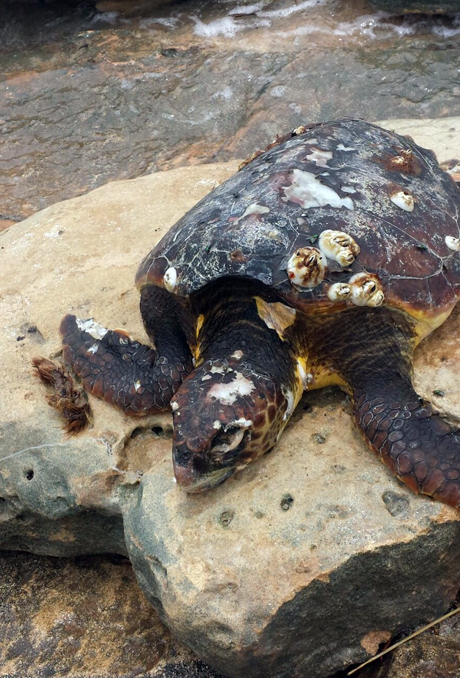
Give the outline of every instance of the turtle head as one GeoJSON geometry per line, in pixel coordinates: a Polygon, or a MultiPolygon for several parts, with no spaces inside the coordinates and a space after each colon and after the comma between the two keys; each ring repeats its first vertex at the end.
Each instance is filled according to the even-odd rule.
{"type": "Polygon", "coordinates": [[[256,374],[236,360],[208,360],[195,370],[183,383],[171,401],[174,426],[173,449],[173,462],[176,481],[186,492],[195,493],[213,488],[258,457],[270,450],[276,442],[287,420],[285,414],[289,404],[289,397],[283,394],[283,389],[265,376],[256,374]]]}

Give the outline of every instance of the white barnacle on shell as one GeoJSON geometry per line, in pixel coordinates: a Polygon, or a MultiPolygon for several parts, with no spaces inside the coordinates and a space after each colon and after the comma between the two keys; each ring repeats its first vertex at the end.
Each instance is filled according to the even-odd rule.
{"type": "Polygon", "coordinates": [[[331,285],[328,289],[327,294],[328,298],[333,302],[337,302],[347,300],[351,295],[352,291],[350,285],[345,283],[336,283],[331,285]]]}
{"type": "Polygon", "coordinates": [[[234,358],[237,360],[241,360],[241,359],[243,356],[243,351],[242,351],[239,349],[238,349],[230,356],[234,358]]]}
{"type": "Polygon", "coordinates": [[[164,274],[163,281],[165,287],[169,292],[173,292],[176,286],[177,282],[177,270],[173,267],[169,267],[164,274]]]}
{"type": "Polygon", "coordinates": [[[142,386],[140,381],[138,379],[134,384],[135,391],[138,392],[141,390],[142,386]]]}
{"type": "Polygon", "coordinates": [[[351,289],[351,299],[352,303],[358,306],[363,306],[376,307],[382,305],[384,298],[384,294],[380,280],[376,275],[365,272],[361,272],[351,277],[348,281],[351,289]]]}
{"type": "Polygon", "coordinates": [[[171,410],[176,413],[179,408],[179,406],[177,402],[172,402],[171,405],[171,410]]]}
{"type": "Polygon", "coordinates": [[[354,210],[354,204],[350,197],[341,198],[336,191],[325,185],[312,173],[297,169],[293,169],[291,173],[291,184],[280,188],[285,192],[285,200],[293,202],[304,208],[321,207],[327,205],[336,208],[344,207],[350,210],[354,210]]]}
{"type": "Polygon", "coordinates": [[[76,318],[76,322],[77,326],[80,330],[89,334],[95,339],[101,339],[107,334],[108,330],[104,327],[98,323],[92,318],[85,320],[79,319],[81,318],[76,318]]]}
{"type": "Polygon", "coordinates": [[[95,354],[97,351],[99,347],[99,344],[96,343],[94,344],[88,348],[87,353],[90,354],[95,354]]]}
{"type": "Polygon", "coordinates": [[[414,199],[412,195],[406,191],[398,191],[390,195],[390,200],[397,206],[405,211],[412,212],[414,209],[414,199]]]}
{"type": "Polygon", "coordinates": [[[213,427],[215,430],[219,430],[222,426],[221,422],[219,420],[215,420],[213,423],[213,427]]]}
{"type": "Polygon", "coordinates": [[[313,288],[322,282],[325,276],[327,268],[327,262],[326,258],[320,250],[314,247],[304,247],[296,250],[289,260],[287,266],[287,270],[290,282],[294,285],[301,287],[313,288]]]}
{"type": "Polygon", "coordinates": [[[319,247],[326,257],[337,262],[344,268],[351,266],[360,251],[360,247],[350,235],[341,231],[327,229],[320,234],[318,242],[319,247]]]}
{"type": "Polygon", "coordinates": [[[445,239],[445,243],[450,250],[456,251],[460,251],[460,239],[452,236],[446,236],[445,239]]]}

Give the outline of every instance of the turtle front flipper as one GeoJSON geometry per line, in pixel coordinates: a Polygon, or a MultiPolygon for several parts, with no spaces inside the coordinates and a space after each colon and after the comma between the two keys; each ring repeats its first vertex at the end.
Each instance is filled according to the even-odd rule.
{"type": "Polygon", "coordinates": [[[64,349],[64,359],[81,379],[85,390],[122,410],[129,416],[140,416],[167,409],[173,396],[186,376],[193,369],[191,354],[183,331],[180,327],[180,321],[174,314],[171,305],[165,297],[168,293],[157,288],[147,289],[141,294],[141,307],[147,331],[156,344],[156,350],[131,339],[125,332],[118,330],[114,331],[105,329],[93,320],[81,320],[72,315],[66,315],[61,322],[60,330],[64,349]]]}
{"type": "Polygon", "coordinates": [[[333,319],[324,332],[323,351],[328,350],[332,365],[346,382],[352,395],[355,419],[369,446],[392,471],[395,475],[415,492],[426,494],[454,507],[460,507],[460,429],[453,427],[436,413],[430,403],[424,400],[414,391],[411,380],[411,365],[415,337],[414,326],[404,313],[387,309],[355,309],[341,314],[340,331],[335,332],[334,327],[338,328],[333,319]]]}

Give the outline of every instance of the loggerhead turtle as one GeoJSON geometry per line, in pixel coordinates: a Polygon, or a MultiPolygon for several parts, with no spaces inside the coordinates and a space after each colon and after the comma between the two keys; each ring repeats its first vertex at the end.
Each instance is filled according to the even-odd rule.
{"type": "Polygon", "coordinates": [[[155,349],[144,346],[120,331],[109,331],[94,322],[67,315],[61,325],[65,357],[89,392],[135,416],[172,407],[174,432],[173,458],[176,481],[189,493],[214,487],[274,446],[304,391],[336,383],[351,395],[355,420],[371,449],[411,490],[427,494],[456,507],[460,506],[460,434],[414,391],[411,382],[411,363],[415,346],[450,315],[460,293],[459,189],[450,176],[439,168],[434,154],[404,137],[359,120],[346,120],[300,128],[273,143],[266,151],[251,158],[238,173],[208,195],[175,224],[141,264],[136,277],[142,318],[155,349]]]}

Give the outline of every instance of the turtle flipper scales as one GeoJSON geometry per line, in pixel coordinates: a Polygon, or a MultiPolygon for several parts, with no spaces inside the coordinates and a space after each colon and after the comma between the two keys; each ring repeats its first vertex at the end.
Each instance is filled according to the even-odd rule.
{"type": "Polygon", "coordinates": [[[411,378],[413,352],[417,339],[415,326],[410,318],[401,311],[385,309],[357,309],[346,311],[322,323],[314,332],[319,360],[322,364],[329,364],[347,386],[352,396],[355,420],[368,445],[396,476],[415,492],[426,494],[455,507],[460,507],[460,431],[435,412],[431,404],[420,397],[413,388],[411,378]]]}
{"type": "Polygon", "coordinates": [[[64,359],[82,380],[84,389],[90,393],[123,410],[127,415],[140,416],[167,409],[171,399],[191,367],[178,361],[174,362],[151,348],[133,340],[124,332],[107,330],[91,320],[81,320],[72,315],[66,315],[61,322],[60,330],[64,349],[64,359]]]}
{"type": "Polygon", "coordinates": [[[412,388],[400,389],[399,394],[384,392],[363,392],[355,402],[355,418],[370,447],[393,472],[400,479],[415,492],[426,494],[455,507],[460,507],[460,430],[452,426],[433,411],[431,404],[421,399],[412,388]]]}

